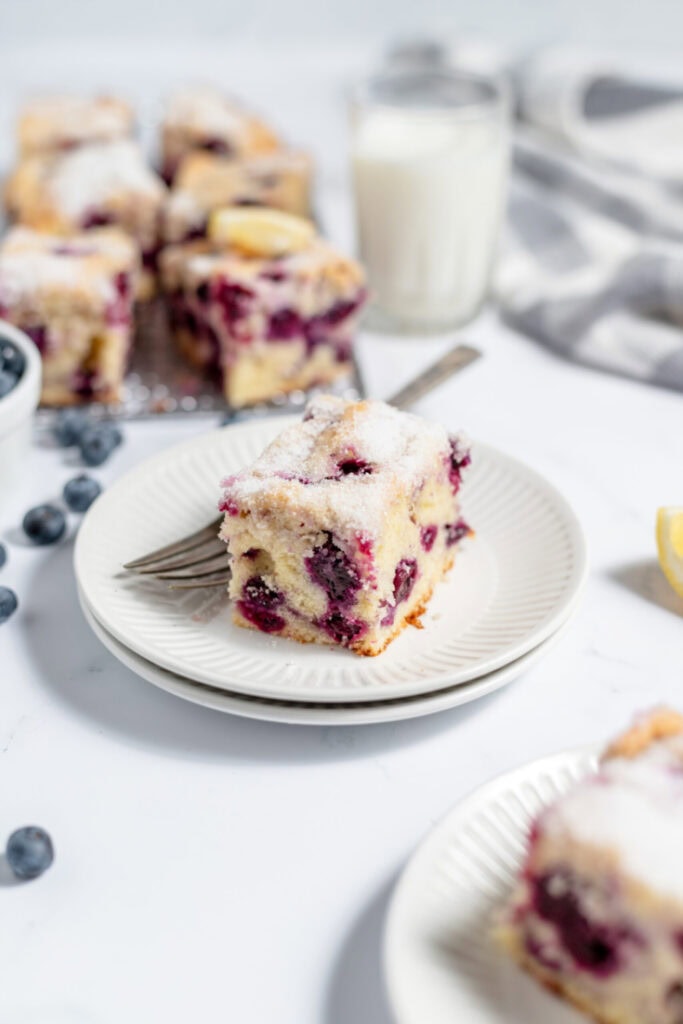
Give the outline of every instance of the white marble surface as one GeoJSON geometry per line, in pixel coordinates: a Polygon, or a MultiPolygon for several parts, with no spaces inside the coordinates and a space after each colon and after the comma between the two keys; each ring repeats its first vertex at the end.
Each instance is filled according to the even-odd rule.
{"type": "MultiPolygon", "coordinates": [[[[585,597],[571,628],[546,660],[508,688],[469,707],[398,725],[343,729],[270,726],[204,711],[154,689],[120,666],[91,635],[79,612],[71,566],[72,538],[46,551],[24,545],[17,527],[27,507],[55,497],[75,470],[73,457],[39,443],[0,516],[0,536],[10,550],[0,581],[17,589],[21,609],[0,631],[0,838],[22,823],[37,822],[50,830],[58,853],[53,868],[36,883],[13,886],[0,863],[0,1021],[4,1024],[177,1024],[206,1020],[276,1024],[389,1024],[381,979],[381,929],[389,892],[411,849],[455,801],[488,778],[539,755],[605,738],[639,709],[667,700],[682,707],[680,673],[683,603],[670,592],[654,561],[654,518],[657,505],[681,502],[682,397],[564,364],[534,343],[509,332],[489,312],[462,334],[484,349],[486,358],[422,403],[420,411],[509,451],[549,477],[572,501],[588,535],[592,566],[585,597]]],[[[360,350],[370,392],[385,396],[449,343],[365,338],[360,350]]],[[[316,98],[308,123],[325,167],[324,217],[336,238],[349,240],[348,211],[334,158],[338,107],[316,98]]],[[[129,424],[125,444],[97,475],[107,484],[152,452],[211,426],[206,420],[129,424]]]]}

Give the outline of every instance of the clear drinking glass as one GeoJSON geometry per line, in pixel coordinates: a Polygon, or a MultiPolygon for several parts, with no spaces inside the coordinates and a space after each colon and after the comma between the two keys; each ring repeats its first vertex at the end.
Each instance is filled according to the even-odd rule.
{"type": "Polygon", "coordinates": [[[476,314],[487,295],[506,196],[510,145],[509,96],[503,80],[448,68],[414,68],[387,70],[361,83],[353,92],[351,110],[353,188],[360,256],[367,270],[372,297],[371,319],[374,326],[396,331],[440,331],[464,324],[476,314]]]}

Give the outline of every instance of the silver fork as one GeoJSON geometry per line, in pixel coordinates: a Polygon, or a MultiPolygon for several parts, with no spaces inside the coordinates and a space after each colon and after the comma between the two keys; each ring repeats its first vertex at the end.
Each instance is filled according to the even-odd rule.
{"type": "MultiPolygon", "coordinates": [[[[131,572],[169,582],[171,589],[193,589],[224,586],[229,582],[231,573],[224,543],[218,539],[218,532],[224,516],[220,516],[199,531],[125,564],[123,568],[131,572]]],[[[458,344],[389,399],[388,403],[400,409],[407,409],[426,394],[480,357],[482,353],[477,349],[467,345],[458,344]]]]}

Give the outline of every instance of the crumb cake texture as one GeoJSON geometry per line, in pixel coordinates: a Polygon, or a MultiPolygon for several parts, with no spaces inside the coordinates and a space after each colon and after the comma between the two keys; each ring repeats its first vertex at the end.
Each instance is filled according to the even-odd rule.
{"type": "Polygon", "coordinates": [[[167,297],[173,334],[181,351],[193,365],[221,374],[227,401],[236,408],[316,384],[327,384],[350,373],[354,335],[366,295],[364,275],[359,265],[316,236],[304,249],[275,258],[248,256],[235,249],[226,249],[206,240],[165,248],[160,261],[162,285],[167,297]]]}
{"type": "Polygon", "coordinates": [[[236,624],[298,641],[347,647],[360,655],[377,655],[410,622],[417,624],[434,588],[453,563],[456,546],[471,532],[461,516],[458,493],[462,474],[471,460],[465,439],[449,435],[444,428],[376,401],[351,402],[328,395],[311,400],[302,421],[283,430],[251,467],[225,481],[221,510],[225,512],[221,535],[231,554],[232,576],[230,586],[236,624]]]}
{"type": "Polygon", "coordinates": [[[683,737],[683,716],[664,708],[645,717],[608,748],[596,773],[573,787],[539,815],[532,828],[522,873],[497,930],[498,938],[517,961],[538,980],[601,1024],[680,1024],[683,1020],[683,737]]]}
{"type": "Polygon", "coordinates": [[[70,95],[39,97],[25,104],[18,121],[18,133],[19,151],[22,158],[69,150],[85,144],[111,141],[132,136],[134,126],[134,116],[131,107],[120,99],[108,96],[86,97],[70,95]]]}
{"type": "Polygon", "coordinates": [[[165,206],[163,231],[164,241],[168,244],[203,238],[206,234],[210,215],[215,209],[225,206],[264,206],[282,210],[304,217],[310,216],[312,164],[308,154],[291,150],[281,150],[236,161],[206,152],[193,152],[182,160],[165,206]]]}
{"type": "Polygon", "coordinates": [[[166,189],[160,178],[146,165],[140,148],[129,139],[85,146],[59,154],[34,157],[21,162],[9,178],[5,194],[9,215],[17,222],[44,232],[63,233],[85,230],[113,224],[126,231],[139,244],[143,268],[147,273],[140,279],[143,290],[151,291],[158,250],[162,210],[166,189]]]}
{"type": "Polygon", "coordinates": [[[137,248],[127,235],[115,228],[103,228],[66,236],[51,235],[18,226],[9,231],[0,245],[0,317],[12,323],[30,336],[40,351],[43,365],[42,404],[59,406],[76,404],[88,401],[116,402],[120,399],[122,382],[132,338],[133,303],[139,264],[137,248]]]}
{"type": "Polygon", "coordinates": [[[199,150],[226,157],[243,158],[271,152],[280,148],[280,140],[265,122],[246,109],[237,101],[212,88],[201,86],[185,89],[170,97],[163,117],[161,133],[161,155],[162,173],[166,181],[172,181],[184,157],[192,151],[199,150]]]}

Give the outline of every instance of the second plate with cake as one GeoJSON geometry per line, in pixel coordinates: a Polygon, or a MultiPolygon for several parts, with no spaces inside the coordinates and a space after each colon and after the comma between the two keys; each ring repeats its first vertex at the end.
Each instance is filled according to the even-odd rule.
{"type": "Polygon", "coordinates": [[[222,589],[182,593],[123,574],[122,565],[138,555],[186,535],[212,520],[220,493],[219,482],[253,464],[268,443],[295,421],[294,417],[240,424],[195,438],[146,461],[115,484],[94,505],[81,527],[75,554],[76,575],[85,600],[101,624],[120,642],[151,662],[194,681],[255,696],[304,701],[367,701],[428,693],[474,679],[517,659],[550,637],[576,606],[587,567],[583,533],[569,505],[549,483],[523,464],[486,445],[473,443],[472,461],[460,493],[464,518],[476,529],[476,538],[467,542],[446,580],[438,584],[418,629],[409,625],[380,656],[364,659],[345,649],[331,649],[241,628],[233,622],[228,595],[222,589]]]}

